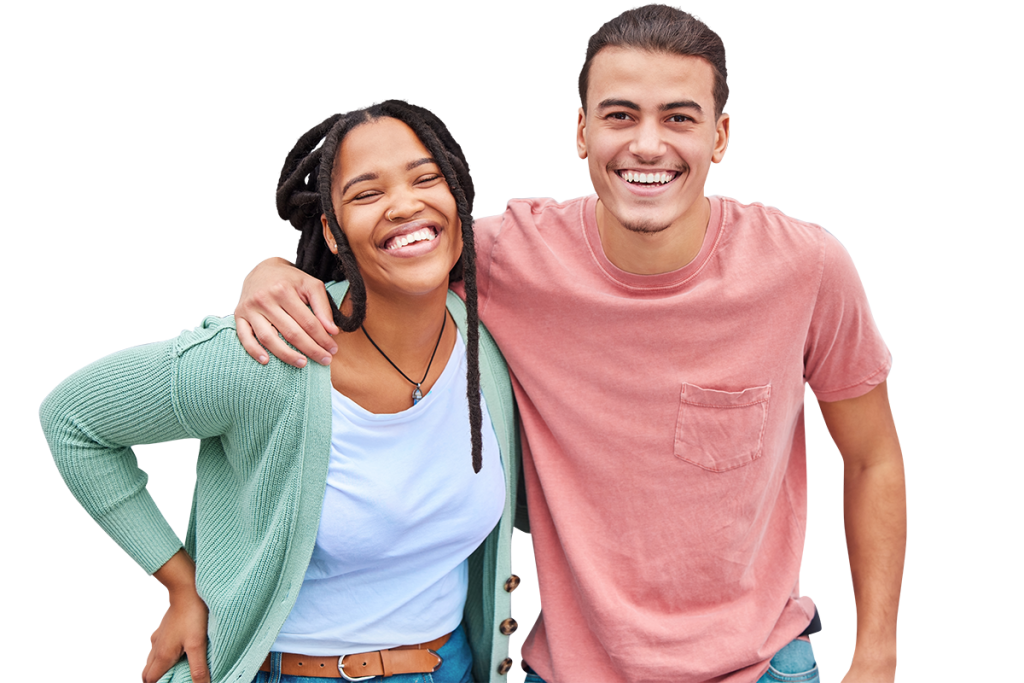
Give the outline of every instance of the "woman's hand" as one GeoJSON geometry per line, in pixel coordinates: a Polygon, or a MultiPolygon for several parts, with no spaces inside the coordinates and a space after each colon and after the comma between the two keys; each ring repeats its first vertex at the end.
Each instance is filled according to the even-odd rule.
{"type": "Polygon", "coordinates": [[[207,664],[207,632],[208,608],[197,592],[195,585],[195,568],[191,558],[184,550],[179,550],[175,555],[153,575],[168,588],[170,605],[158,628],[151,636],[152,646],[142,676],[143,683],[156,683],[184,654],[187,658],[193,683],[210,683],[210,676],[207,664]]]}
{"type": "Polygon", "coordinates": [[[271,258],[257,265],[245,279],[240,300],[234,312],[238,338],[249,355],[264,365],[268,362],[267,350],[288,364],[301,368],[308,362],[303,353],[324,365],[329,365],[338,348],[331,337],[339,332],[335,324],[323,282],[307,274],[281,258],[271,258]],[[289,347],[284,340],[294,345],[295,349],[289,347]]]}

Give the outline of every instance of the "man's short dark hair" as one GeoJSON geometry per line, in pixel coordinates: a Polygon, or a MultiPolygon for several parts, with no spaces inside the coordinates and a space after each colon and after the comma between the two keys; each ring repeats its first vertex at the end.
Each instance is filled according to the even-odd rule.
{"type": "Polygon", "coordinates": [[[679,9],[663,5],[653,4],[626,11],[603,25],[589,40],[585,61],[579,76],[579,92],[584,113],[587,107],[586,98],[588,86],[590,65],[594,57],[605,47],[630,48],[703,58],[712,66],[714,73],[713,95],[715,103],[716,118],[722,114],[729,93],[724,45],[720,37],[705,24],[695,17],[679,9]]]}

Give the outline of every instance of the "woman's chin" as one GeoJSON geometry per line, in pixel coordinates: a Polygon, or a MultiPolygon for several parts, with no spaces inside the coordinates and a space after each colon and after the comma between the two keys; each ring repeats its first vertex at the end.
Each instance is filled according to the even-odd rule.
{"type": "Polygon", "coordinates": [[[449,270],[440,271],[436,269],[424,268],[400,269],[408,272],[390,272],[388,277],[379,280],[375,278],[373,282],[364,276],[368,292],[390,298],[403,298],[407,297],[418,298],[441,292],[446,292],[449,284],[449,270]]]}

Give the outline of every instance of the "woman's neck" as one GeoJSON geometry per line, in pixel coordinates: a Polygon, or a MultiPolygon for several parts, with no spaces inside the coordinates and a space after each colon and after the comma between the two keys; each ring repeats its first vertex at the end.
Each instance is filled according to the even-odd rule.
{"type": "MultiPolygon", "coordinates": [[[[454,347],[457,331],[452,321],[445,323],[447,290],[446,286],[426,295],[411,297],[382,296],[368,290],[364,329],[349,333],[342,332],[334,338],[340,350],[331,365],[332,382],[337,390],[368,410],[377,413],[392,413],[407,409],[412,405],[413,382],[422,382],[421,393],[425,396],[443,370],[454,347]],[[409,379],[402,376],[390,363],[398,367],[409,379]]],[[[351,314],[351,305],[347,296],[340,309],[346,314],[351,314]]]]}
{"type": "MultiPolygon", "coordinates": [[[[415,365],[416,359],[424,355],[424,347],[428,355],[437,341],[446,309],[447,287],[423,296],[399,298],[379,295],[367,290],[366,316],[363,325],[366,332],[387,354],[400,367],[399,359],[406,360],[415,365]]],[[[361,331],[354,334],[365,337],[361,331]]]]}

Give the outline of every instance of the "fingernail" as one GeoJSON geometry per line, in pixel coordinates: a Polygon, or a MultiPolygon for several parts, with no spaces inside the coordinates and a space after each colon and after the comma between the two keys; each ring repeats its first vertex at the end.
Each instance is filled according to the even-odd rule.
{"type": "Polygon", "coordinates": [[[328,349],[328,351],[332,356],[337,353],[338,349],[336,345],[334,345],[328,349]]]}
{"type": "Polygon", "coordinates": [[[269,360],[269,358],[265,355],[260,355],[258,359],[258,362],[262,364],[267,364],[269,360]]]}
{"type": "Polygon", "coordinates": [[[301,368],[305,366],[307,362],[307,358],[301,357],[300,358],[296,360],[295,366],[299,368],[301,368]]]}
{"type": "Polygon", "coordinates": [[[331,364],[331,356],[325,356],[320,360],[320,364],[324,365],[326,366],[331,364]]]}

